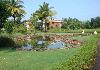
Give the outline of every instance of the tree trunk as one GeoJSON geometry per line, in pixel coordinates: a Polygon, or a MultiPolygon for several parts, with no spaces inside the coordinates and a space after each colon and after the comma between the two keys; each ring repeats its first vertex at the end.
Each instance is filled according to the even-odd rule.
{"type": "Polygon", "coordinates": [[[42,32],[43,30],[43,20],[41,20],[41,28],[40,28],[42,32]]]}
{"type": "Polygon", "coordinates": [[[16,23],[15,18],[16,18],[14,14],[13,13],[14,24],[16,23]]]}
{"type": "Polygon", "coordinates": [[[44,29],[46,33],[47,31],[47,23],[45,21],[45,29],[44,29]]]}

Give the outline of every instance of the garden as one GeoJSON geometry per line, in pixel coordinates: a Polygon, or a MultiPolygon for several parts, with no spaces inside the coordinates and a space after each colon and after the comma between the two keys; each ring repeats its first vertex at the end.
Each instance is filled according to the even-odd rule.
{"type": "Polygon", "coordinates": [[[94,66],[96,57],[97,49],[97,41],[100,37],[100,17],[98,16],[91,18],[90,20],[82,21],[76,18],[71,18],[71,17],[60,19],[62,20],[56,20],[52,17],[56,15],[56,11],[55,10],[51,10],[55,7],[51,7],[50,8],[49,3],[43,2],[43,4],[39,5],[39,8],[31,14],[30,18],[26,20],[23,20],[24,16],[26,13],[27,12],[23,9],[24,7],[24,1],[20,0],[8,0],[10,1],[4,0],[0,0],[0,70],[91,70],[94,66]]]}
{"type": "MultiPolygon", "coordinates": [[[[38,45],[36,46],[40,48],[38,50],[37,49],[30,50],[26,49],[28,50],[23,50],[17,46],[18,47],[12,48],[14,47],[6,48],[1,48],[0,51],[0,70],[28,70],[26,69],[31,70],[41,70],[39,69],[46,70],[73,70],[71,69],[76,70],[83,70],[83,69],[87,70],[91,69],[94,63],[95,56],[96,52],[96,42],[99,36],[100,35],[76,35],[75,37],[73,36],[68,37],[69,35],[67,36],[67,41],[70,40],[69,43],[70,41],[71,46],[66,46],[66,48],[59,48],[47,49],[40,51],[42,50],[39,50],[40,49],[45,48],[43,47],[41,48],[40,45],[38,45]],[[78,43],[78,42],[82,42],[82,44],[78,43]],[[76,40],[77,42],[75,42],[76,40]]],[[[7,42],[12,45],[14,43],[11,43],[7,42]]],[[[21,45],[24,45],[21,43],[20,41],[21,45]]],[[[34,45],[33,42],[32,44],[34,45]]]]}

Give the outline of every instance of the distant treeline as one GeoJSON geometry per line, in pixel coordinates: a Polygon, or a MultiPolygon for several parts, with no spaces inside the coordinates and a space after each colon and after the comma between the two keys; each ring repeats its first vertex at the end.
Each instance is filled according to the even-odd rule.
{"type": "Polygon", "coordinates": [[[62,28],[67,29],[74,29],[72,30],[77,29],[87,29],[100,28],[100,17],[98,16],[94,18],[91,18],[91,20],[83,21],[81,21],[75,18],[69,18],[71,17],[67,18],[64,18],[63,21],[62,28]]]}

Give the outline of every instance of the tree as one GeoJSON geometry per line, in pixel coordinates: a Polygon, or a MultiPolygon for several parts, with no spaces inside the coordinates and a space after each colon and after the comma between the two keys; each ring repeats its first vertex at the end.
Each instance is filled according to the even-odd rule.
{"type": "Polygon", "coordinates": [[[90,24],[91,22],[88,20],[84,22],[84,28],[88,29],[92,28],[90,24]]]}
{"type": "Polygon", "coordinates": [[[11,16],[9,9],[8,11],[8,6],[9,2],[5,1],[0,1],[0,28],[4,27],[3,26],[3,22],[4,24],[5,22],[6,21],[9,16],[10,18],[10,14],[11,16]]]}
{"type": "Polygon", "coordinates": [[[68,24],[69,26],[68,19],[67,18],[63,18],[63,21],[62,28],[67,29],[69,29],[69,27],[68,24]]]}
{"type": "Polygon", "coordinates": [[[23,14],[19,14],[16,18],[16,23],[18,24],[23,23],[21,21],[24,16],[23,14]]]}
{"type": "Polygon", "coordinates": [[[95,19],[95,28],[99,28],[100,26],[100,17],[98,15],[95,19]]]}
{"type": "MultiPolygon", "coordinates": [[[[49,21],[49,19],[55,14],[51,9],[54,7],[49,7],[49,4],[44,2],[43,5],[40,5],[38,11],[37,9],[35,13],[32,14],[35,14],[39,21],[40,19],[41,21],[41,28],[42,26],[43,28],[43,29],[46,33],[47,29],[47,25],[49,21]],[[43,27],[43,26],[44,26],[45,27],[43,27]]],[[[34,16],[33,15],[33,17],[34,17],[34,16]]]]}
{"type": "Polygon", "coordinates": [[[62,28],[67,29],[74,29],[72,30],[76,29],[80,29],[81,27],[81,21],[79,21],[79,20],[75,18],[70,18],[70,16],[67,20],[67,18],[63,19],[63,23],[62,28]]]}
{"type": "Polygon", "coordinates": [[[10,4],[8,9],[11,11],[11,16],[12,16],[14,20],[14,23],[15,25],[16,17],[20,18],[21,21],[21,17],[23,16],[24,13],[25,15],[25,11],[21,8],[23,8],[23,5],[20,4],[23,3],[23,2],[19,0],[15,1],[16,0],[11,0],[10,4]]]}
{"type": "Polygon", "coordinates": [[[91,28],[99,28],[100,26],[100,17],[98,16],[95,18],[91,18],[91,20],[90,24],[91,28]]]}

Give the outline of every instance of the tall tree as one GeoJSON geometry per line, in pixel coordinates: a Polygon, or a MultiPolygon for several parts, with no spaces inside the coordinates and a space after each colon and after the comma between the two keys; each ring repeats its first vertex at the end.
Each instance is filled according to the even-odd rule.
{"type": "Polygon", "coordinates": [[[5,1],[2,1],[0,0],[0,27],[2,27],[4,22],[6,21],[9,16],[10,18],[10,11],[8,10],[8,6],[9,2],[5,1]]]}
{"type": "Polygon", "coordinates": [[[100,28],[100,17],[98,15],[95,19],[95,28],[100,28]]]}
{"type": "Polygon", "coordinates": [[[43,29],[46,33],[47,29],[47,23],[49,22],[49,18],[53,16],[55,13],[54,14],[52,10],[50,10],[54,7],[49,7],[49,4],[44,2],[43,5],[40,5],[39,8],[35,13],[35,15],[37,15],[39,20],[41,20],[41,27],[43,27],[43,29]]]}
{"type": "Polygon", "coordinates": [[[24,5],[20,4],[24,2],[20,0],[11,0],[11,2],[8,9],[11,11],[11,16],[12,16],[14,20],[14,23],[15,25],[16,17],[21,17],[24,16],[22,15],[26,13],[25,12],[22,8],[24,7],[22,6],[24,5]]]}

